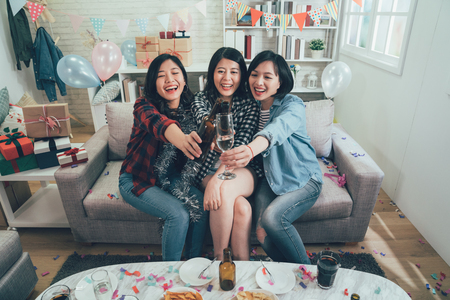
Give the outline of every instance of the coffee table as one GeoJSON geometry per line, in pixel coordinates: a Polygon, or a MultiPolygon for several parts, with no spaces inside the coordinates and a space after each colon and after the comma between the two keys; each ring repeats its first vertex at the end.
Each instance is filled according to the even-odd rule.
{"type": "MultiPolygon", "coordinates": [[[[382,277],[363,272],[341,268],[338,271],[334,285],[330,290],[320,289],[315,282],[306,283],[306,290],[300,286],[300,278],[296,276],[296,285],[291,291],[285,294],[277,295],[280,300],[303,300],[350,299],[350,296],[344,296],[344,290],[348,289],[349,295],[356,293],[360,295],[361,299],[383,299],[410,300],[408,294],[392,281],[382,277]],[[380,294],[374,293],[380,287],[380,294]]],[[[170,284],[169,280],[173,281],[173,287],[184,287],[184,283],[177,272],[184,262],[149,262],[147,263],[136,263],[107,266],[102,268],[120,278],[120,269],[124,268],[131,273],[138,271],[142,274],[139,278],[146,277],[141,281],[136,283],[137,276],[125,276],[118,284],[118,298],[122,295],[135,295],[141,300],[160,300],[164,292],[160,285],[166,283],[170,284]],[[165,280],[159,282],[154,286],[146,285],[150,281],[146,278],[151,274],[164,276],[165,280]],[[133,286],[137,287],[140,292],[136,294],[133,290],[133,286]],[[174,270],[169,272],[170,266],[174,270]]],[[[211,272],[214,276],[213,280],[204,286],[197,287],[205,300],[211,299],[218,300],[232,299],[241,286],[246,290],[259,288],[255,279],[256,270],[261,266],[259,262],[251,261],[235,261],[237,273],[237,282],[235,290],[226,292],[219,289],[218,268],[219,262],[215,262],[211,267],[211,272]],[[210,283],[213,287],[212,291],[208,293],[207,288],[210,283]]],[[[75,290],[77,283],[97,269],[91,269],[70,276],[54,284],[64,284],[75,290]]],[[[292,270],[295,274],[299,272],[299,264],[287,263],[264,262],[269,270],[271,265],[280,264],[288,270],[292,270]]],[[[316,272],[318,268],[314,265],[306,265],[308,271],[316,272]]],[[[36,299],[41,300],[42,293],[36,299]]],[[[89,299],[77,299],[81,300],[91,300],[89,299]]]]}

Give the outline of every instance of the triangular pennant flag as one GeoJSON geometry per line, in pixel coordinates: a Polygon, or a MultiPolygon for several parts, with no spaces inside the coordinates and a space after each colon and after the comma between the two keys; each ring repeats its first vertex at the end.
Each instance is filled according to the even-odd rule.
{"type": "Polygon", "coordinates": [[[160,22],[163,27],[164,27],[165,31],[168,31],[169,20],[170,18],[170,14],[163,14],[165,15],[161,15],[157,16],[158,21],[160,22]]]}
{"type": "Polygon", "coordinates": [[[135,19],[135,21],[143,35],[145,36],[148,23],[148,18],[138,18],[140,19],[135,19]]]}
{"type": "Polygon", "coordinates": [[[129,19],[123,19],[121,20],[116,20],[116,25],[117,25],[119,29],[122,34],[122,36],[125,36],[126,34],[127,29],[129,25],[130,21],[129,19]]]}
{"type": "Polygon", "coordinates": [[[263,14],[263,12],[255,9],[251,8],[251,12],[252,26],[255,26],[256,22],[260,19],[263,14]]]}
{"type": "Polygon", "coordinates": [[[283,32],[286,32],[286,29],[292,17],[292,15],[288,14],[279,14],[278,17],[280,21],[281,26],[283,30],[283,32]]]}
{"type": "Polygon", "coordinates": [[[36,20],[43,11],[45,8],[44,6],[28,1],[27,4],[31,17],[32,21],[33,22],[37,21],[36,20]]]}
{"type": "Polygon", "coordinates": [[[299,27],[300,31],[302,31],[307,14],[308,13],[304,12],[302,13],[294,14],[292,15],[296,22],[298,27],[299,27]]]}
{"type": "Polygon", "coordinates": [[[337,14],[338,10],[339,0],[336,0],[332,2],[325,5],[324,7],[325,9],[332,18],[336,21],[337,21],[337,14]]]}
{"type": "Polygon", "coordinates": [[[274,14],[264,13],[265,22],[266,26],[266,30],[269,31],[270,28],[275,20],[276,16],[276,14],[274,14]]]}
{"type": "Polygon", "coordinates": [[[85,18],[81,16],[68,14],[74,31],[76,33],[84,19],[85,18]]]}
{"type": "Polygon", "coordinates": [[[13,14],[14,17],[26,3],[28,1],[24,0],[9,0],[9,3],[11,7],[11,10],[13,14]]]}
{"type": "Polygon", "coordinates": [[[250,9],[250,7],[246,5],[241,3],[242,2],[238,2],[238,7],[237,14],[238,12],[237,20],[239,21],[250,9]]]}
{"type": "Polygon", "coordinates": [[[206,17],[206,0],[202,0],[204,1],[199,2],[195,5],[198,10],[206,17]]]}
{"type": "Polygon", "coordinates": [[[176,13],[186,25],[188,21],[188,8],[185,8],[181,10],[176,12],[176,13]]]}
{"type": "Polygon", "coordinates": [[[105,19],[99,18],[90,18],[92,24],[96,33],[98,37],[104,25],[105,21],[105,19]]]}
{"type": "Polygon", "coordinates": [[[322,15],[323,10],[321,7],[313,10],[311,10],[307,12],[311,18],[314,22],[315,26],[320,26],[321,17],[322,15]]]}
{"type": "Polygon", "coordinates": [[[362,6],[362,0],[353,0],[353,2],[354,2],[360,6],[361,8],[362,6]]]}
{"type": "Polygon", "coordinates": [[[227,14],[229,12],[235,7],[236,7],[237,3],[237,0],[227,0],[226,9],[227,14]]]}

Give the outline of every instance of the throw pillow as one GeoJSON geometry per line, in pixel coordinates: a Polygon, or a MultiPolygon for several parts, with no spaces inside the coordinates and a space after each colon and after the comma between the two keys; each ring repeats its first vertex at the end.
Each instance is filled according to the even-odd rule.
{"type": "Polygon", "coordinates": [[[10,134],[15,132],[22,131],[25,135],[27,134],[26,129],[24,122],[23,111],[21,107],[11,104],[9,104],[9,113],[0,127],[0,135],[10,134]]]}
{"type": "Polygon", "coordinates": [[[119,81],[113,81],[106,83],[97,93],[92,101],[92,105],[97,105],[112,101],[114,99],[120,94],[120,91],[121,87],[119,81]]]}
{"type": "Polygon", "coordinates": [[[108,152],[109,160],[121,160],[125,159],[127,146],[130,137],[133,124],[133,117],[134,103],[107,103],[106,106],[106,113],[107,121],[109,132],[108,144],[109,150],[108,152]]]}
{"type": "Polygon", "coordinates": [[[334,114],[334,102],[331,100],[319,100],[317,101],[313,101],[305,102],[306,124],[307,132],[311,139],[311,144],[315,150],[317,157],[329,157],[332,149],[332,133],[334,114]]]}
{"type": "Polygon", "coordinates": [[[18,103],[16,103],[17,106],[24,107],[30,105],[38,105],[38,103],[27,93],[29,92],[25,92],[23,96],[21,98],[18,103]]]}
{"type": "Polygon", "coordinates": [[[0,90],[0,124],[3,123],[6,117],[9,113],[9,95],[8,91],[6,87],[4,87],[4,88],[0,90]]]}

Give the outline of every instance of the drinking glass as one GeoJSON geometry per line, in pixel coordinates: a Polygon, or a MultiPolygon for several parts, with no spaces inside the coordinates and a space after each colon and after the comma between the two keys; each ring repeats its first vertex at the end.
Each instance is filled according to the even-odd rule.
{"type": "Polygon", "coordinates": [[[44,293],[41,300],[68,300],[72,299],[69,286],[64,285],[56,285],[49,287],[44,293]]]}
{"type": "Polygon", "coordinates": [[[109,275],[107,271],[103,269],[98,269],[100,270],[95,271],[91,276],[93,284],[95,298],[98,300],[111,300],[113,293],[112,286],[110,280],[109,275]]]}
{"type": "Polygon", "coordinates": [[[331,288],[333,284],[338,270],[340,266],[341,259],[339,255],[332,251],[327,250],[319,251],[317,263],[318,271],[317,282],[318,286],[323,289],[327,289],[331,288]]]}
{"type": "MultiPolygon", "coordinates": [[[[232,113],[221,113],[216,115],[216,142],[219,148],[224,152],[232,148],[234,141],[233,115],[232,113]]],[[[236,178],[235,174],[225,170],[224,173],[218,175],[218,178],[224,180],[230,180],[236,178]]]]}

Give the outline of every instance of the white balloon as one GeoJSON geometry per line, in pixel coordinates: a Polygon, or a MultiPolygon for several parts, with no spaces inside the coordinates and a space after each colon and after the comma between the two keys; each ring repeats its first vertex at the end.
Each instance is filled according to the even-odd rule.
{"type": "Polygon", "coordinates": [[[346,63],[339,61],[328,64],[323,71],[321,79],[322,87],[327,98],[333,98],[337,95],[342,92],[347,88],[351,81],[352,73],[349,67],[346,63]]]}

